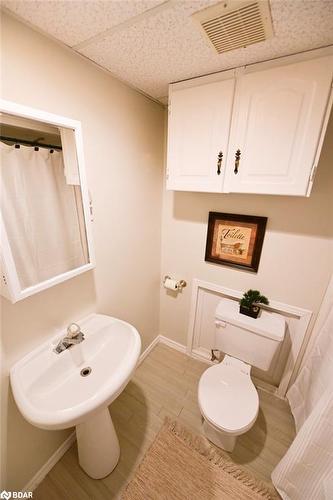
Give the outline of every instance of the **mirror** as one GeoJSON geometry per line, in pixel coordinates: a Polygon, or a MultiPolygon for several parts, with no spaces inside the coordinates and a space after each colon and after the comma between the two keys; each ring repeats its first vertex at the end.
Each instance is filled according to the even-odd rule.
{"type": "Polygon", "coordinates": [[[1,101],[1,112],[0,116],[1,186],[0,208],[1,212],[1,233],[2,295],[14,302],[61,282],[94,267],[94,262],[91,231],[91,207],[84,173],[81,127],[79,122],[15,104],[8,101],[1,101]]]}

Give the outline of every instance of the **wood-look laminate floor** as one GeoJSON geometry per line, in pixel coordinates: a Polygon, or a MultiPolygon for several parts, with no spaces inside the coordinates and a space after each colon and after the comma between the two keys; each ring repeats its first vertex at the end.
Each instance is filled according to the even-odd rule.
{"type": "MultiPolygon", "coordinates": [[[[197,433],[201,433],[201,417],[197,402],[197,384],[202,373],[208,365],[193,359],[162,344],[155,347],[144,361],[137,369],[133,378],[124,391],[111,406],[110,410],[119,439],[121,450],[120,460],[115,470],[107,477],[101,480],[94,480],[88,477],[78,465],[76,445],[75,443],[54,467],[35,491],[34,500],[102,500],[120,497],[122,491],[128,482],[146,450],[152,442],[163,423],[165,416],[176,417],[190,429],[197,433]]],[[[251,430],[238,438],[235,449],[231,456],[236,463],[241,464],[260,478],[269,481],[271,472],[291,443],[294,437],[294,423],[287,403],[264,391],[259,391],[260,409],[258,419],[251,430]]]]}

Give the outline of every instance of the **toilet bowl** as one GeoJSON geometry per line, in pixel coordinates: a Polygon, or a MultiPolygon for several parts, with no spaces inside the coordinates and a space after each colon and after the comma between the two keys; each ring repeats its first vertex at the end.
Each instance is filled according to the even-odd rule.
{"type": "Polygon", "coordinates": [[[252,427],[256,420],[259,409],[259,400],[257,391],[250,377],[251,366],[233,357],[226,355],[220,364],[214,365],[207,369],[202,375],[199,382],[198,397],[199,406],[204,420],[204,431],[207,438],[216,445],[230,452],[232,451],[235,445],[237,436],[246,432],[252,427]]]}
{"type": "Polygon", "coordinates": [[[255,423],[259,408],[259,399],[257,391],[251,379],[250,374],[252,366],[267,371],[278,352],[285,335],[285,318],[278,314],[262,310],[260,317],[256,319],[240,314],[238,301],[223,298],[218,303],[215,313],[215,333],[212,348],[225,354],[223,361],[219,364],[211,366],[203,373],[199,382],[198,395],[199,406],[204,420],[204,432],[208,439],[218,446],[228,451],[232,451],[238,436],[248,431],[255,423]]]}

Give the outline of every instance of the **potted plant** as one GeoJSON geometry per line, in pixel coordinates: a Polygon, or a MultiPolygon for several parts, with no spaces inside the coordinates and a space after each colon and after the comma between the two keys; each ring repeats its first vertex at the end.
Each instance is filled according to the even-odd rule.
{"type": "Polygon", "coordinates": [[[260,291],[251,289],[244,293],[244,294],[240,301],[240,313],[257,319],[260,309],[260,304],[268,305],[269,303],[268,299],[265,296],[261,295],[260,291]]]}

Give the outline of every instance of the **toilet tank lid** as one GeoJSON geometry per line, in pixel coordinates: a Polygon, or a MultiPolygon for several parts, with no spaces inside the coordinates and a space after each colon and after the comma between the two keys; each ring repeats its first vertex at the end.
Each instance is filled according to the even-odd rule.
{"type": "Polygon", "coordinates": [[[216,319],[251,331],[260,335],[280,342],[284,339],[285,329],[285,319],[282,315],[264,310],[262,309],[258,318],[253,318],[239,313],[239,302],[235,300],[221,299],[217,306],[215,314],[216,319]]]}

